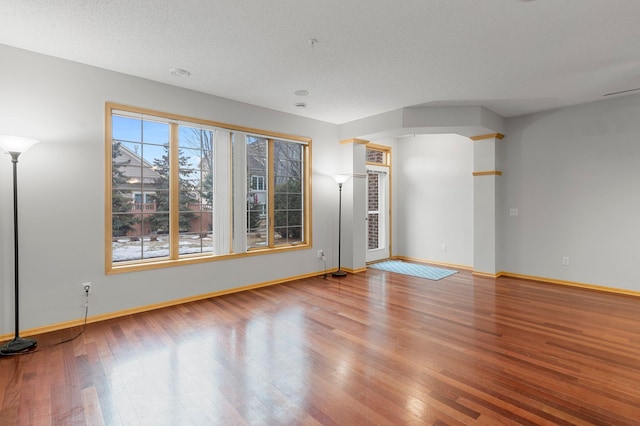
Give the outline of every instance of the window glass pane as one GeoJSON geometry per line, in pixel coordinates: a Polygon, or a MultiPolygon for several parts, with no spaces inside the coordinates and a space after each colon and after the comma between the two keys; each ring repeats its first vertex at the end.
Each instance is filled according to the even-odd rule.
{"type": "Polygon", "coordinates": [[[210,213],[201,213],[185,212],[180,214],[180,218],[181,228],[180,233],[179,254],[189,254],[211,252],[213,249],[213,244],[211,232],[211,220],[212,218],[210,213]]]}
{"type": "MultiPolygon", "coordinates": [[[[170,252],[170,244],[169,235],[165,233],[146,232],[145,236],[142,239],[141,243],[143,251],[143,258],[148,259],[164,257],[168,257],[170,252]]],[[[149,228],[148,224],[144,224],[148,231],[149,228]]]]}
{"type": "Polygon", "coordinates": [[[168,145],[153,145],[143,144],[139,150],[134,146],[135,154],[140,156],[143,166],[147,168],[154,169],[161,167],[168,169],[169,160],[168,157],[168,145]]]}
{"type": "MultiPolygon", "coordinates": [[[[149,191],[153,191],[157,188],[157,184],[162,182],[161,180],[163,176],[168,176],[168,170],[163,170],[152,166],[150,167],[147,165],[143,165],[141,172],[141,176],[135,178],[140,180],[141,182],[139,186],[143,189],[149,191]]],[[[129,182],[133,183],[132,181],[129,182]]]]}
{"type": "Polygon", "coordinates": [[[292,244],[299,243],[303,241],[302,236],[302,227],[300,226],[289,226],[288,229],[287,242],[288,244],[292,244]]]}
{"type": "Polygon", "coordinates": [[[169,124],[145,120],[143,120],[142,133],[142,140],[144,144],[163,145],[167,145],[169,142],[169,124]]]}
{"type": "Polygon", "coordinates": [[[291,227],[297,226],[298,227],[302,225],[302,213],[301,211],[293,210],[289,210],[287,216],[287,225],[291,227]]]}
{"type": "Polygon", "coordinates": [[[179,183],[181,191],[194,193],[191,196],[194,198],[200,198],[201,194],[202,186],[201,174],[200,170],[190,170],[180,169],[179,178],[179,183]]]}
{"type": "Polygon", "coordinates": [[[372,163],[382,164],[386,164],[385,152],[381,150],[371,149],[366,149],[366,161],[372,163]]]}
{"type": "Polygon", "coordinates": [[[377,211],[379,207],[379,175],[376,173],[368,173],[368,211],[377,211]]]}
{"type": "Polygon", "coordinates": [[[181,233],[179,243],[179,255],[189,255],[205,253],[209,253],[213,251],[212,239],[210,234],[202,233],[181,233]]]}
{"type": "Polygon", "coordinates": [[[370,214],[368,216],[368,249],[372,250],[380,248],[379,235],[378,236],[379,226],[379,214],[377,213],[370,214]]]}
{"type": "Polygon", "coordinates": [[[274,200],[275,210],[278,211],[285,210],[286,212],[288,197],[286,193],[275,193],[274,196],[274,200]]]}
{"type": "Polygon", "coordinates": [[[123,209],[123,212],[117,212],[113,214],[112,223],[112,236],[115,238],[124,237],[131,235],[139,234],[138,225],[141,219],[140,214],[131,211],[130,206],[126,209],[123,209]]]}
{"type": "Polygon", "coordinates": [[[276,245],[299,243],[303,240],[302,227],[303,223],[302,206],[303,195],[302,191],[303,169],[302,155],[304,146],[295,143],[280,141],[274,141],[274,163],[275,177],[274,196],[275,236],[274,240],[276,245]]]}
{"type": "Polygon", "coordinates": [[[113,262],[133,261],[142,259],[142,243],[138,236],[129,236],[127,237],[115,237],[112,242],[112,254],[113,262]]]}
{"type": "Polygon", "coordinates": [[[281,227],[275,227],[274,230],[274,241],[275,245],[279,245],[286,244],[287,242],[287,237],[286,239],[287,232],[287,228],[283,226],[281,227]]]}
{"type": "Polygon", "coordinates": [[[266,212],[268,208],[268,197],[266,185],[268,170],[268,139],[251,136],[247,136],[246,143],[246,161],[248,182],[247,183],[247,245],[249,248],[264,247],[268,244],[268,235],[267,230],[268,224],[266,212]]]}
{"type": "Polygon", "coordinates": [[[203,151],[199,150],[189,149],[182,149],[182,147],[179,151],[180,159],[180,169],[200,170],[202,165],[201,163],[203,160],[203,151]]]}
{"type": "Polygon", "coordinates": [[[127,141],[140,142],[142,141],[141,136],[142,121],[138,119],[113,115],[112,120],[112,138],[116,140],[127,141]]]}
{"type": "Polygon", "coordinates": [[[179,146],[181,149],[185,148],[198,150],[213,151],[213,131],[190,126],[180,125],[179,128],[179,146]]]}
{"type": "Polygon", "coordinates": [[[302,210],[302,195],[300,194],[288,194],[288,202],[287,204],[288,208],[293,209],[297,209],[302,210]]]}
{"type": "Polygon", "coordinates": [[[145,214],[143,218],[144,224],[144,229],[146,233],[153,234],[169,234],[169,213],[156,211],[156,212],[145,214]]]}
{"type": "Polygon", "coordinates": [[[160,235],[150,232],[150,227],[149,216],[146,214],[133,214],[129,215],[114,215],[114,221],[134,221],[134,229],[128,231],[126,235],[120,236],[114,236],[112,242],[112,254],[113,262],[133,261],[138,260],[159,257],[166,257],[169,253],[169,246],[168,235],[160,235]]]}

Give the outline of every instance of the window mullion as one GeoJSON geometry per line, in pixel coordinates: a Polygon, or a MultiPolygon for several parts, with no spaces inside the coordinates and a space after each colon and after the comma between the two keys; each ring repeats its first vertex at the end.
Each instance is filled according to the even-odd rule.
{"type": "Polygon", "coordinates": [[[170,123],[170,130],[169,153],[169,194],[170,200],[169,204],[170,240],[170,259],[176,259],[179,257],[179,202],[180,196],[179,191],[180,187],[179,182],[179,136],[177,123],[170,123]]]}
{"type": "Polygon", "coordinates": [[[275,194],[274,196],[275,188],[275,176],[274,172],[275,168],[274,163],[274,143],[273,139],[268,139],[267,158],[267,170],[268,189],[267,193],[268,201],[268,247],[275,247],[275,212],[274,208],[275,194]]]}
{"type": "Polygon", "coordinates": [[[215,131],[214,155],[214,199],[213,214],[214,218],[213,225],[213,235],[215,236],[214,249],[214,254],[228,254],[232,249],[232,207],[231,172],[230,173],[231,161],[231,132],[219,129],[215,131]]]}
{"type": "Polygon", "coordinates": [[[247,193],[246,183],[247,175],[246,171],[247,167],[246,162],[246,134],[239,132],[232,133],[232,174],[231,178],[233,187],[232,192],[232,212],[233,222],[232,251],[236,253],[243,253],[247,251],[247,219],[246,215],[247,193]]]}
{"type": "Polygon", "coordinates": [[[304,212],[303,221],[303,241],[311,245],[311,193],[311,177],[310,173],[311,157],[311,148],[308,144],[304,149],[302,158],[304,163],[303,166],[303,177],[305,184],[303,187],[303,208],[304,212]]]}

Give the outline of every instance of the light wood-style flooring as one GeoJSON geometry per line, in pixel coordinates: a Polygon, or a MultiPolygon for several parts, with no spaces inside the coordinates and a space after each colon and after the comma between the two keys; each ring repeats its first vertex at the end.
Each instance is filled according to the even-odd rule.
{"type": "Polygon", "coordinates": [[[88,325],[85,333],[69,343],[54,345],[77,332],[77,328],[38,336],[39,352],[0,359],[0,425],[424,425],[496,425],[500,424],[549,425],[640,425],[640,298],[516,279],[474,277],[466,270],[437,282],[370,269],[366,272],[338,279],[318,277],[242,292],[88,325]]]}

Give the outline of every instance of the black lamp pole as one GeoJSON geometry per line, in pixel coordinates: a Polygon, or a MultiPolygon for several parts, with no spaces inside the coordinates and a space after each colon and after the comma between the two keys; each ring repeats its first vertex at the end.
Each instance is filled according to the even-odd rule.
{"type": "Polygon", "coordinates": [[[23,353],[34,349],[37,345],[36,340],[27,338],[21,338],[19,334],[19,264],[18,237],[18,208],[17,185],[17,165],[20,152],[8,151],[11,156],[13,165],[13,204],[14,226],[14,297],[15,305],[14,309],[15,317],[15,330],[14,339],[0,346],[0,355],[13,355],[23,353]]]}
{"type": "Polygon", "coordinates": [[[342,176],[335,178],[338,183],[339,187],[339,212],[338,245],[338,270],[333,272],[331,276],[342,277],[347,275],[346,271],[341,270],[341,209],[342,191],[343,183],[347,180],[342,176]]]}

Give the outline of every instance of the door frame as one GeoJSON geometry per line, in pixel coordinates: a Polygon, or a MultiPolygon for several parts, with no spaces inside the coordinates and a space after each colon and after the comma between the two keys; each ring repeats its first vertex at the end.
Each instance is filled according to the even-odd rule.
{"type": "Polygon", "coordinates": [[[367,147],[376,151],[384,151],[383,162],[366,162],[367,179],[365,203],[367,218],[365,247],[366,253],[365,257],[367,263],[383,260],[391,257],[391,238],[392,234],[391,229],[391,205],[391,174],[390,147],[368,144],[367,147]],[[369,249],[369,240],[368,242],[369,231],[368,186],[369,181],[368,176],[370,170],[381,172],[381,175],[386,177],[383,184],[380,188],[383,192],[384,199],[382,209],[384,218],[383,219],[384,230],[383,235],[384,243],[384,247],[376,249],[369,249]]]}

